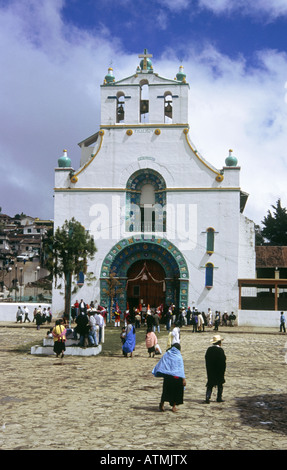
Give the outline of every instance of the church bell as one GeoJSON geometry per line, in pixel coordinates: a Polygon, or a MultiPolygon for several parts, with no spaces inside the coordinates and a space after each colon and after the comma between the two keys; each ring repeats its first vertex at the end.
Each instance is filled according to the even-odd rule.
{"type": "Polygon", "coordinates": [[[145,114],[149,112],[149,101],[147,100],[141,100],[140,105],[140,112],[141,114],[145,114]]]}
{"type": "Polygon", "coordinates": [[[170,102],[168,102],[165,108],[165,115],[170,118],[172,118],[172,106],[170,102]]]}
{"type": "Polygon", "coordinates": [[[122,104],[120,104],[117,109],[117,113],[118,121],[120,121],[124,120],[124,109],[122,104]]]}

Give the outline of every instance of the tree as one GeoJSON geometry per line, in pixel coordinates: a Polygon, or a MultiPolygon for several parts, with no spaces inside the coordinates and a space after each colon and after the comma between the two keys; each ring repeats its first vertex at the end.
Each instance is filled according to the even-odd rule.
{"type": "Polygon", "coordinates": [[[262,234],[262,227],[256,224],[255,225],[254,227],[255,231],[255,245],[257,246],[266,245],[265,240],[262,234]]]}
{"type": "Polygon", "coordinates": [[[15,214],[14,219],[19,220],[20,220],[24,217],[26,217],[26,213],[25,215],[23,212],[20,214],[15,214]]]}
{"type": "Polygon", "coordinates": [[[278,199],[276,205],[270,206],[274,209],[273,214],[268,210],[267,216],[265,216],[262,222],[263,226],[264,226],[261,232],[262,236],[267,240],[267,244],[272,245],[283,246],[287,246],[287,209],[281,206],[281,201],[282,200],[278,199]]]}
{"type": "Polygon", "coordinates": [[[53,228],[49,228],[45,234],[45,235],[42,240],[41,259],[41,263],[50,273],[48,278],[52,279],[53,257],[53,243],[54,233],[53,228]]]}
{"type": "Polygon", "coordinates": [[[114,303],[118,295],[122,294],[123,290],[121,286],[121,282],[118,280],[116,272],[114,268],[110,270],[110,273],[109,278],[106,279],[107,287],[108,288],[103,288],[103,293],[107,295],[109,298],[109,308],[108,306],[109,313],[109,322],[111,317],[111,313],[113,309],[114,303]]]}
{"type": "Polygon", "coordinates": [[[46,254],[47,258],[46,265],[52,275],[55,279],[55,285],[58,277],[63,277],[65,286],[65,316],[70,316],[72,277],[82,272],[86,273],[87,270],[88,258],[92,259],[97,250],[93,238],[80,223],[73,218],[65,222],[63,226],[56,229],[54,236],[47,239],[46,246],[46,254]]]}

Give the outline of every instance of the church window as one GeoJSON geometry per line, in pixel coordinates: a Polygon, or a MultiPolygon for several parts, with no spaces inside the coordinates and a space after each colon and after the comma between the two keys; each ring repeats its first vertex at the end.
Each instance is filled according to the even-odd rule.
{"type": "Polygon", "coordinates": [[[81,270],[78,274],[77,285],[80,286],[84,285],[84,283],[85,277],[83,272],[81,270]]]}
{"type": "Polygon", "coordinates": [[[126,230],[130,232],[166,232],[166,214],[165,210],[166,198],[166,187],[165,182],[160,174],[153,170],[148,169],[136,171],[128,181],[126,191],[126,230]]]}
{"type": "Polygon", "coordinates": [[[164,122],[167,123],[172,123],[173,111],[173,107],[172,94],[169,92],[167,92],[164,96],[164,122]]]}
{"type": "Polygon", "coordinates": [[[213,286],[213,277],[214,265],[211,263],[207,263],[205,266],[205,286],[207,289],[211,289],[213,286]]]}
{"type": "Polygon", "coordinates": [[[120,91],[117,95],[117,102],[116,117],[116,121],[117,123],[121,123],[124,122],[125,118],[125,97],[123,93],[121,92],[120,91]]]}
{"type": "Polygon", "coordinates": [[[206,247],[206,251],[210,256],[214,251],[214,237],[215,231],[213,228],[209,227],[206,232],[207,232],[207,240],[206,247]]]}
{"type": "Polygon", "coordinates": [[[140,104],[140,122],[143,123],[148,123],[149,121],[149,92],[148,81],[144,80],[140,82],[141,89],[140,104]]]}
{"type": "Polygon", "coordinates": [[[155,190],[153,184],[144,184],[141,189],[140,199],[141,217],[141,232],[151,232],[155,231],[155,214],[154,210],[155,200],[155,190]]]}

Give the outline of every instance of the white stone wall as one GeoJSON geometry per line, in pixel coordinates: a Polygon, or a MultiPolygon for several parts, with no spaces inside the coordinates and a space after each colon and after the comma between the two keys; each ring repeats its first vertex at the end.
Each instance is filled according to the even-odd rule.
{"type": "Polygon", "coordinates": [[[242,214],[240,214],[240,221],[239,244],[239,252],[238,275],[238,279],[245,278],[256,278],[256,263],[255,240],[255,226],[254,222],[247,218],[242,214]]]}
{"type": "MultiPolygon", "coordinates": [[[[280,325],[280,311],[275,311],[245,310],[238,310],[238,316],[237,320],[238,326],[255,327],[278,327],[278,332],[280,325]]],[[[285,315],[286,317],[286,312],[285,315]]]]}
{"type": "MultiPolygon", "coordinates": [[[[28,308],[29,312],[29,318],[32,322],[33,318],[33,313],[34,309],[40,305],[41,305],[41,308],[46,308],[51,307],[51,303],[42,303],[42,302],[38,304],[34,303],[20,303],[4,302],[0,302],[0,321],[3,322],[16,322],[16,315],[18,308],[19,305],[23,307],[25,306],[28,308]]],[[[54,314],[53,317],[55,318],[54,314]]],[[[53,315],[53,310],[52,313],[53,315]]]]}

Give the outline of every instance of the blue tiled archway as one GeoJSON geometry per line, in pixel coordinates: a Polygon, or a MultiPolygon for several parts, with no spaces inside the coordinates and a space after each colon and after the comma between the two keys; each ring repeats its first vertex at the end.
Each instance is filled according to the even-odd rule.
{"type": "Polygon", "coordinates": [[[188,306],[188,290],[189,274],[187,264],[184,257],[178,248],[172,243],[166,239],[155,237],[146,237],[142,235],[137,237],[133,236],[121,240],[116,244],[112,248],[107,254],[102,264],[100,277],[101,293],[101,304],[106,306],[110,303],[108,296],[105,292],[108,286],[108,281],[111,271],[115,272],[117,278],[120,282],[121,293],[117,299],[122,312],[126,307],[126,290],[127,272],[134,262],[139,260],[150,259],[158,262],[164,268],[166,279],[166,303],[167,305],[174,301],[173,294],[172,284],[176,279],[179,284],[179,291],[178,306],[188,306]]]}

